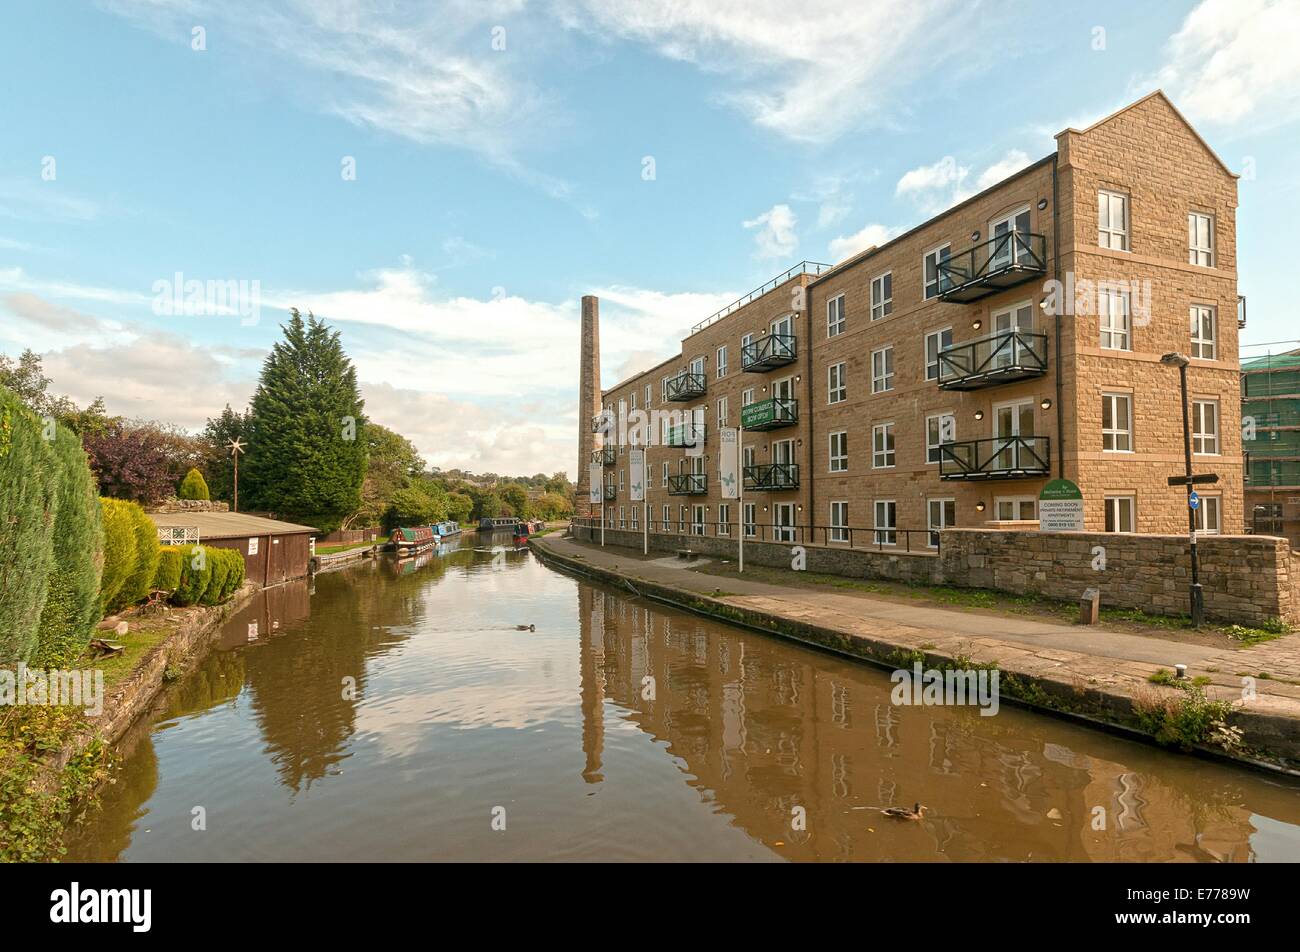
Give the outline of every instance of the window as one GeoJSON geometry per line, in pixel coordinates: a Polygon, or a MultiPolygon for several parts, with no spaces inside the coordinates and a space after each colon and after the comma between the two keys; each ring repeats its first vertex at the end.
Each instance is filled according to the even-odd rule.
{"type": "Polygon", "coordinates": [[[630,517],[630,527],[635,530],[639,528],[639,518],[640,506],[634,506],[631,507],[630,517]]]}
{"type": "Polygon", "coordinates": [[[886,468],[893,467],[896,461],[894,431],[894,424],[890,422],[873,426],[873,468],[886,468]]]}
{"type": "Polygon", "coordinates": [[[955,499],[951,498],[928,499],[927,506],[927,524],[928,532],[927,545],[932,548],[939,548],[941,530],[956,525],[955,512],[955,499]]]}
{"type": "Polygon", "coordinates": [[[893,390],[894,367],[893,354],[893,347],[888,347],[872,352],[872,393],[878,393],[893,390]]]}
{"type": "Polygon", "coordinates": [[[831,365],[828,369],[828,404],[835,404],[843,401],[847,398],[846,379],[846,366],[844,362],[831,365]]]}
{"type": "Polygon", "coordinates": [[[742,369],[743,371],[745,360],[745,350],[752,344],[754,335],[752,333],[748,333],[741,336],[741,359],[742,369]]]}
{"type": "Polygon", "coordinates": [[[720,536],[730,536],[730,505],[726,503],[719,504],[718,515],[719,522],[717,533],[720,536]]]}
{"type": "MultiPolygon", "coordinates": [[[[670,463],[666,461],[662,463],[662,480],[661,487],[665,489],[668,485],[670,472],[670,463]]],[[[666,515],[665,520],[666,522],[667,516],[666,515]]]]}
{"type": "Polygon", "coordinates": [[[625,470],[618,470],[618,489],[621,494],[623,492],[625,483],[625,470]]]}
{"type": "Polygon", "coordinates": [[[926,416],[926,464],[935,464],[940,463],[942,459],[941,444],[955,442],[955,416],[950,413],[926,416]]]}
{"type": "Polygon", "coordinates": [[[1135,498],[1131,495],[1108,495],[1104,497],[1105,509],[1105,532],[1130,533],[1135,532],[1135,498]]]}
{"type": "Polygon", "coordinates": [[[1218,435],[1218,400],[1192,400],[1192,448],[1194,453],[1204,455],[1215,455],[1219,454],[1218,435]]]}
{"type": "Polygon", "coordinates": [[[871,320],[875,321],[888,316],[892,313],[892,272],[888,272],[875,278],[871,281],[871,320]]]}
{"type": "Polygon", "coordinates": [[[849,542],[848,521],[848,501],[832,501],[830,505],[830,525],[829,542],[849,542]]]}
{"type": "Polygon", "coordinates": [[[677,529],[678,533],[683,533],[686,531],[687,509],[686,505],[679,505],[677,529]]]}
{"type": "Polygon", "coordinates": [[[630,409],[634,410],[637,409],[637,393],[634,389],[629,395],[630,401],[630,409]]]}
{"type": "Polygon", "coordinates": [[[1035,519],[1036,499],[1030,495],[1021,497],[1001,497],[995,498],[995,513],[996,519],[1002,521],[1013,520],[1026,521],[1035,519]]]}
{"type": "Polygon", "coordinates": [[[845,329],[845,296],[841,294],[827,301],[827,337],[839,336],[845,329]]]}
{"type": "Polygon", "coordinates": [[[952,346],[952,328],[945,329],[927,334],[925,338],[925,377],[926,381],[939,379],[941,375],[941,366],[939,355],[941,351],[952,346]]]}
{"type": "Polygon", "coordinates": [[[924,298],[929,299],[935,297],[943,290],[947,290],[951,284],[950,278],[946,275],[941,275],[939,269],[939,262],[947,261],[950,256],[950,245],[944,245],[927,253],[924,257],[924,298]]]}
{"type": "Polygon", "coordinates": [[[646,384],[644,392],[644,405],[647,409],[651,406],[652,400],[652,385],[646,384]]]}
{"type": "Polygon", "coordinates": [[[753,388],[742,390],[742,407],[747,406],[753,403],[755,392],[753,388]]]}
{"type": "Polygon", "coordinates": [[[744,503],[742,512],[743,526],[743,532],[746,537],[754,537],[756,534],[756,504],[752,503],[744,503]]]}
{"type": "Polygon", "coordinates": [[[1190,310],[1191,348],[1191,357],[1212,360],[1216,358],[1216,326],[1215,309],[1209,306],[1193,305],[1190,310]]]}
{"type": "Polygon", "coordinates": [[[829,434],[829,472],[846,472],[848,467],[847,431],[840,431],[829,434]]]}
{"type": "Polygon", "coordinates": [[[725,427],[727,424],[729,402],[728,398],[724,396],[719,398],[717,402],[717,421],[719,428],[725,427]]]}
{"type": "Polygon", "coordinates": [[[1217,495],[1201,496],[1199,504],[1194,514],[1196,530],[1201,533],[1210,534],[1218,534],[1221,530],[1221,498],[1217,495]]]}
{"type": "Polygon", "coordinates": [[[1102,447],[1105,452],[1133,452],[1132,429],[1132,399],[1130,395],[1122,394],[1102,393],[1102,447]]]}
{"type": "Polygon", "coordinates": [[[666,376],[661,379],[661,402],[667,402],[667,392],[669,381],[672,376],[666,376]]]}
{"type": "Polygon", "coordinates": [[[625,507],[623,506],[619,506],[618,513],[618,526],[620,530],[626,528],[625,507]]]}
{"type": "Polygon", "coordinates": [[[691,535],[702,536],[705,534],[705,507],[701,504],[697,504],[692,507],[691,516],[691,535]]]}
{"type": "Polygon", "coordinates": [[[878,545],[896,545],[896,502],[892,500],[876,500],[874,506],[875,513],[874,536],[874,542],[878,545]]]}
{"type": "Polygon", "coordinates": [[[667,503],[662,506],[662,527],[663,531],[668,531],[670,519],[670,507],[667,503]]]}
{"type": "Polygon", "coordinates": [[[721,378],[725,376],[727,372],[727,347],[724,345],[718,348],[716,354],[716,377],[721,378]]]}
{"type": "Polygon", "coordinates": [[[1189,248],[1189,263],[1210,267],[1214,266],[1213,244],[1214,240],[1214,221],[1212,215],[1195,212],[1190,212],[1188,218],[1189,248]]]}
{"type": "Polygon", "coordinates": [[[1098,292],[1098,301],[1100,325],[1100,347],[1106,349],[1131,350],[1129,293],[1115,288],[1101,288],[1098,292]]]}
{"type": "Polygon", "coordinates": [[[1127,205],[1127,195],[1103,190],[1099,192],[1098,236],[1098,246],[1121,251],[1129,251],[1129,219],[1127,205]]]}

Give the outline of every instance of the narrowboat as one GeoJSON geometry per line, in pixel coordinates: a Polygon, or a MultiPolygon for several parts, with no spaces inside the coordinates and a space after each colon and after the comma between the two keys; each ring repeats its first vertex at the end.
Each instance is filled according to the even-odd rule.
{"type": "Polygon", "coordinates": [[[455,520],[448,520],[437,524],[433,527],[436,533],[443,541],[452,538],[461,534],[462,529],[455,520]]]}
{"type": "Polygon", "coordinates": [[[480,522],[479,526],[479,530],[488,532],[512,529],[518,524],[519,520],[515,517],[511,516],[505,517],[483,517],[480,522]]]}
{"type": "Polygon", "coordinates": [[[408,528],[395,528],[389,541],[393,549],[400,555],[411,555],[422,551],[438,543],[439,538],[430,526],[419,526],[408,528]]]}
{"type": "Polygon", "coordinates": [[[516,546],[525,544],[528,541],[530,533],[530,523],[527,521],[520,521],[515,524],[513,531],[513,542],[516,546]]]}

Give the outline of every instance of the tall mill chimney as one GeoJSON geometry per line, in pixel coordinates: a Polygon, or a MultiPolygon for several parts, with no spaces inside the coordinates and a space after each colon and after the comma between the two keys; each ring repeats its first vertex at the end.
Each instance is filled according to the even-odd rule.
{"type": "Polygon", "coordinates": [[[575,510],[578,517],[599,518],[603,504],[593,506],[589,501],[590,486],[589,469],[596,446],[596,436],[592,428],[592,421],[601,411],[599,328],[599,299],[588,294],[581,299],[581,344],[578,424],[578,474],[576,484],[575,510]]]}

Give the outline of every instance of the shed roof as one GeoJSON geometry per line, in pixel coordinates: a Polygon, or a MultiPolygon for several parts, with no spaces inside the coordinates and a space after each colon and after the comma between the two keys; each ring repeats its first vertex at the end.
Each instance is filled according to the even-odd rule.
{"type": "Polygon", "coordinates": [[[197,527],[201,538],[207,539],[312,533],[320,533],[317,528],[241,513],[219,512],[176,512],[172,513],[148,513],[158,527],[197,527]]]}

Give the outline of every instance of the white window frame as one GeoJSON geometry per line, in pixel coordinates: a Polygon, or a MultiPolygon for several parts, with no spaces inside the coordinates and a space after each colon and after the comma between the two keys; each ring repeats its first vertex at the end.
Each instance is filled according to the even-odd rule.
{"type": "Polygon", "coordinates": [[[751,502],[744,502],[742,505],[742,529],[743,533],[746,538],[752,538],[757,537],[756,504],[751,502]]]}
{"type": "Polygon", "coordinates": [[[1102,451],[1108,453],[1134,453],[1133,422],[1134,412],[1133,393],[1102,391],[1102,451]],[[1104,426],[1107,407],[1110,409],[1112,426],[1108,427],[1104,426]],[[1124,418],[1121,422],[1118,411],[1122,404],[1124,411],[1124,418]]]}
{"type": "Polygon", "coordinates": [[[667,488],[669,482],[670,470],[670,464],[667,460],[662,463],[662,477],[661,488],[667,488]]]}
{"type": "Polygon", "coordinates": [[[754,403],[755,389],[753,388],[747,388],[742,391],[741,398],[742,402],[741,404],[742,408],[751,404],[754,403]]]}
{"type": "Polygon", "coordinates": [[[644,400],[644,407],[648,409],[652,404],[652,384],[646,384],[644,390],[645,397],[644,400]]]}
{"type": "Polygon", "coordinates": [[[717,535],[722,536],[730,536],[730,521],[729,517],[730,503],[720,503],[718,509],[718,520],[717,535]]]}
{"type": "Polygon", "coordinates": [[[876,394],[892,391],[895,373],[893,365],[893,345],[871,351],[872,393],[876,394]],[[881,372],[877,374],[877,355],[882,355],[881,365],[881,372]]]}
{"type": "Polygon", "coordinates": [[[845,543],[849,541],[848,522],[848,501],[844,500],[830,501],[830,526],[828,534],[828,542],[839,543],[845,543]]]}
{"type": "Polygon", "coordinates": [[[892,271],[887,271],[873,278],[870,285],[871,321],[876,321],[889,316],[892,312],[892,271]]]}
{"type": "Polygon", "coordinates": [[[727,426],[727,420],[729,408],[729,397],[723,396],[717,400],[717,424],[720,429],[727,426]]]}
{"type": "Polygon", "coordinates": [[[944,529],[956,525],[956,497],[929,497],[926,501],[927,535],[927,547],[937,549],[939,545],[938,533],[944,529]],[[934,520],[932,506],[937,503],[939,504],[940,522],[936,525],[934,520]],[[949,524],[944,507],[950,503],[953,510],[953,520],[949,524]]]}
{"type": "Polygon", "coordinates": [[[954,442],[956,439],[955,414],[950,411],[946,411],[935,414],[927,415],[925,419],[926,437],[926,465],[938,465],[942,460],[942,454],[939,448],[944,442],[954,442]],[[947,441],[943,440],[944,418],[952,421],[950,428],[952,439],[947,441]],[[937,422],[935,430],[936,442],[931,442],[930,424],[932,420],[937,422]]]}
{"type": "Polygon", "coordinates": [[[1211,360],[1217,359],[1217,309],[1211,305],[1192,304],[1189,310],[1191,357],[1198,359],[1211,360]],[[1208,329],[1208,336],[1204,333],[1208,329]]]}
{"type": "Polygon", "coordinates": [[[897,545],[897,504],[895,499],[879,499],[873,501],[873,512],[874,516],[873,531],[873,543],[877,545],[897,545]],[[881,520],[882,514],[888,516],[889,521],[882,524],[881,520]]]}
{"type": "Polygon", "coordinates": [[[634,530],[639,529],[639,512],[641,507],[637,505],[630,506],[630,528],[634,530]]]}
{"type": "Polygon", "coordinates": [[[1220,456],[1221,416],[1219,399],[1203,398],[1193,398],[1191,402],[1192,448],[1193,455],[1220,456]],[[1213,407],[1213,427],[1209,430],[1205,429],[1207,407],[1213,407]]]}
{"type": "Polygon", "coordinates": [[[1131,300],[1129,292],[1115,287],[1098,287],[1099,348],[1132,352],[1133,346],[1132,335],[1131,300]],[[1117,314],[1116,302],[1123,302],[1117,314]]]}
{"type": "Polygon", "coordinates": [[[828,433],[828,448],[829,456],[828,471],[834,473],[848,472],[848,434],[846,430],[841,430],[828,433]],[[837,448],[837,441],[841,444],[837,448]]]}
{"type": "Polygon", "coordinates": [[[1222,532],[1222,497],[1218,493],[1209,495],[1201,495],[1199,504],[1194,513],[1197,534],[1217,535],[1222,532]],[[1210,524],[1208,516],[1212,507],[1214,511],[1213,525],[1210,524]]]}
{"type": "Polygon", "coordinates": [[[1117,493],[1104,495],[1105,519],[1105,525],[1110,526],[1103,531],[1115,533],[1134,533],[1136,529],[1136,496],[1132,493],[1117,493]],[[1127,528],[1121,526],[1122,503],[1128,502],[1128,513],[1127,528]]]}
{"type": "Polygon", "coordinates": [[[832,405],[844,402],[847,398],[846,374],[847,366],[846,362],[841,361],[827,366],[828,405],[832,405]]]}
{"type": "Polygon", "coordinates": [[[943,289],[943,280],[937,264],[941,260],[948,260],[951,256],[951,243],[944,243],[925,252],[923,256],[922,274],[923,280],[923,301],[927,301],[937,297],[943,289]],[[935,259],[936,273],[933,281],[927,277],[927,268],[931,258],[935,259]],[[949,252],[945,257],[939,257],[943,251],[949,252]]]}
{"type": "Polygon", "coordinates": [[[1189,211],[1188,218],[1189,263],[1206,267],[1215,267],[1214,245],[1215,241],[1215,215],[1203,212],[1189,211]],[[1202,223],[1205,227],[1204,243],[1202,241],[1202,223]]]}
{"type": "Polygon", "coordinates": [[[671,510],[669,504],[662,504],[662,520],[661,531],[667,532],[669,529],[671,510]]]}
{"type": "Polygon", "coordinates": [[[827,338],[838,336],[846,330],[845,295],[841,292],[828,300],[826,304],[827,328],[827,338]]]}
{"type": "Polygon", "coordinates": [[[923,346],[923,360],[925,368],[925,381],[939,380],[942,372],[942,365],[938,355],[946,348],[943,341],[945,333],[948,337],[948,347],[952,347],[952,327],[950,326],[925,334],[923,346]],[[930,358],[930,343],[933,338],[936,344],[933,362],[930,358]]]}
{"type": "Polygon", "coordinates": [[[716,353],[716,378],[722,378],[726,376],[727,372],[727,347],[725,344],[718,347],[716,353]]]}
{"type": "Polygon", "coordinates": [[[890,421],[872,425],[872,469],[887,469],[896,467],[896,442],[894,432],[895,422],[890,421]],[[883,435],[883,442],[878,438],[883,435]]]}
{"type": "Polygon", "coordinates": [[[995,521],[1028,521],[1021,518],[1020,509],[1023,503],[1030,503],[1032,514],[1030,520],[1037,518],[1037,497],[1030,495],[995,496],[994,501],[993,514],[995,521]],[[1015,516],[1009,520],[1002,520],[998,515],[998,508],[1003,502],[1015,504],[1016,510],[1015,516]]]}
{"type": "Polygon", "coordinates": [[[1127,252],[1130,250],[1130,229],[1129,196],[1124,193],[1103,189],[1098,192],[1098,247],[1127,252]],[[1114,200],[1119,202],[1122,221],[1117,227],[1113,220],[1114,200]],[[1103,218],[1103,200],[1105,210],[1103,218]]]}

